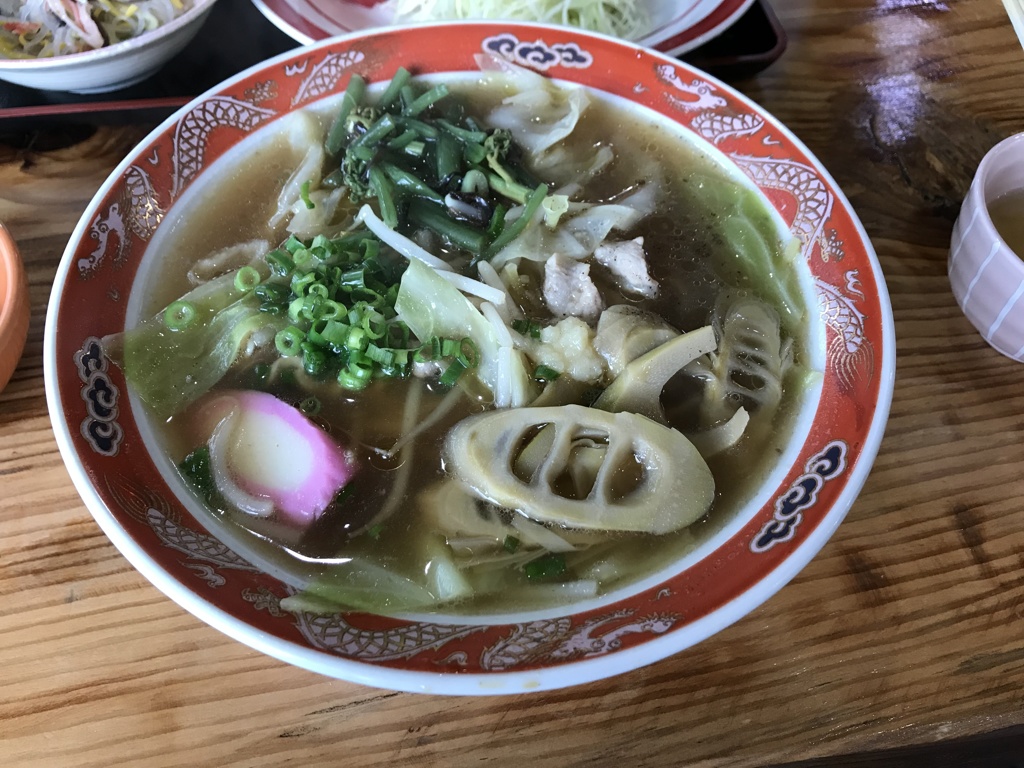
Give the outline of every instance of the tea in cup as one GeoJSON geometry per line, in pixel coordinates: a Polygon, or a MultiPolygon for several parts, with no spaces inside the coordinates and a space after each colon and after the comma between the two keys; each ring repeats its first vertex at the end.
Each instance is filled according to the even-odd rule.
{"type": "Polygon", "coordinates": [[[948,272],[953,292],[962,310],[985,340],[1000,353],[1019,361],[1024,361],[1024,132],[1003,140],[989,151],[980,163],[953,230],[948,263],[948,272]]]}

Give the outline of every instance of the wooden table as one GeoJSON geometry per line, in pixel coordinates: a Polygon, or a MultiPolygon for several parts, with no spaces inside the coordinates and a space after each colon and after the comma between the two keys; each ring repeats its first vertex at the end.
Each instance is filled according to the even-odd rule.
{"type": "Polygon", "coordinates": [[[999,731],[1003,747],[1024,735],[1024,467],[1024,369],[988,348],[957,308],[945,274],[951,227],[978,160],[998,139],[1024,129],[1024,52],[998,2],[776,0],[775,7],[790,39],[784,58],[739,87],[793,129],[840,182],[874,242],[891,291],[898,343],[896,390],[888,430],[864,492],[832,541],[794,581],[747,618],[693,649],[636,672],[574,689],[515,697],[455,699],[379,691],[324,678],[260,655],[189,616],[134,571],[98,529],[73,488],[51,433],[43,392],[42,341],[49,286],[70,231],[98,185],[149,126],[43,130],[0,143],[0,214],[21,246],[30,279],[33,314],[29,340],[17,371],[0,398],[0,759],[4,766],[158,766],[415,765],[761,766],[808,760],[823,765],[901,765],[915,755],[929,765],[984,749],[959,738],[999,731]]]}

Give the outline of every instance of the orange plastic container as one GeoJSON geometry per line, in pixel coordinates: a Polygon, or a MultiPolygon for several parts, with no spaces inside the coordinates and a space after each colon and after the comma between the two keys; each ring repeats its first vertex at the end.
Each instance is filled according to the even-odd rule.
{"type": "Polygon", "coordinates": [[[5,227],[0,222],[0,391],[6,386],[21,356],[27,336],[30,312],[27,279],[21,259],[15,242],[5,227]]]}

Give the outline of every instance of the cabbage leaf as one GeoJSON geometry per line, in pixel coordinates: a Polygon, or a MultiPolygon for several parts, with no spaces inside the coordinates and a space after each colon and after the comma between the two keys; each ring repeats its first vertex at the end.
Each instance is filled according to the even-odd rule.
{"type": "Polygon", "coordinates": [[[328,614],[348,610],[359,610],[373,613],[386,614],[431,607],[438,603],[438,597],[425,586],[397,573],[394,568],[387,568],[367,560],[354,558],[349,564],[340,568],[325,569],[325,574],[307,585],[302,591],[281,600],[280,607],[292,613],[303,612],[318,614],[328,614]]]}
{"type": "Polygon", "coordinates": [[[781,242],[779,233],[759,193],[743,185],[724,179],[695,176],[690,181],[700,192],[695,200],[720,222],[722,235],[732,252],[736,263],[764,299],[785,313],[784,323],[792,335],[798,335],[796,330],[806,311],[799,283],[799,271],[796,264],[799,255],[798,242],[794,237],[785,243],[781,242]]]}
{"type": "Polygon", "coordinates": [[[237,359],[243,347],[252,334],[269,327],[275,332],[284,326],[285,318],[259,312],[257,300],[234,287],[234,274],[227,274],[195,288],[179,299],[190,303],[196,308],[196,319],[184,329],[172,331],[165,324],[162,311],[131,330],[103,338],[104,349],[120,366],[135,391],[158,418],[167,418],[180,411],[206,392],[224,376],[237,359]]]}
{"type": "Polygon", "coordinates": [[[480,353],[480,360],[476,375],[493,390],[496,378],[498,351],[497,337],[491,324],[477,308],[456,288],[430,267],[416,260],[411,260],[402,278],[395,305],[398,315],[421,342],[426,342],[435,336],[454,339],[471,338],[476,344],[480,353]]]}

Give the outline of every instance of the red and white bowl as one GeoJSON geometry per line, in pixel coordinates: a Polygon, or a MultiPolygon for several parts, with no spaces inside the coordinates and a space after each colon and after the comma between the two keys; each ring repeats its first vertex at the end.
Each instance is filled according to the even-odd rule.
{"type": "Polygon", "coordinates": [[[182,108],[139,144],[102,186],[72,235],[54,283],[45,333],[45,369],[48,403],[59,446],[77,488],[101,527],[130,562],[171,598],[212,626],[274,657],[331,676],[381,688],[449,694],[500,694],[557,688],[615,675],[677,653],[741,618],[781,588],[820,550],[845,516],[865,480],[884,431],[893,386],[895,343],[889,299],[873,249],[846,198],[817,160],[784,126],[734,90],[687,65],[629,43],[563,28],[523,24],[469,22],[371,30],[293,51],[246,71],[182,108]],[[812,310],[811,357],[823,373],[821,387],[806,398],[793,439],[756,499],[720,532],[671,568],[624,591],[566,612],[478,618],[388,618],[356,613],[323,616],[291,615],[278,607],[291,588],[254,567],[203,528],[147,448],[145,424],[119,370],[104,358],[97,339],[125,328],[131,294],[149,246],[165,218],[226,152],[283,116],[343,91],[353,71],[372,81],[388,79],[400,64],[419,73],[472,72],[475,55],[486,50],[542,66],[553,77],[606,92],[676,122],[707,150],[757,185],[800,243],[808,305],[812,310]]]}

